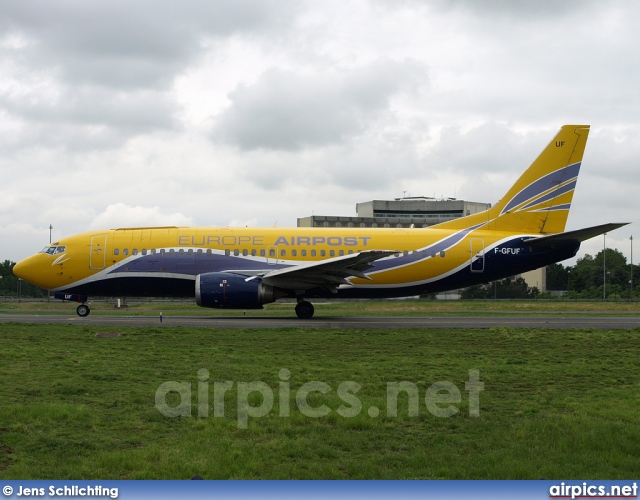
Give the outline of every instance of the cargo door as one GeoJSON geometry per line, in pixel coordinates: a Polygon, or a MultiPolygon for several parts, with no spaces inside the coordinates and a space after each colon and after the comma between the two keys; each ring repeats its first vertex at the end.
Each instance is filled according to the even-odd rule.
{"type": "Polygon", "coordinates": [[[485,255],[485,251],[484,240],[481,238],[470,238],[470,271],[476,273],[484,273],[485,255]]]}
{"type": "Polygon", "coordinates": [[[105,268],[106,264],[107,243],[108,235],[106,233],[92,236],[90,246],[90,255],[89,268],[95,270],[100,270],[105,268]]]}

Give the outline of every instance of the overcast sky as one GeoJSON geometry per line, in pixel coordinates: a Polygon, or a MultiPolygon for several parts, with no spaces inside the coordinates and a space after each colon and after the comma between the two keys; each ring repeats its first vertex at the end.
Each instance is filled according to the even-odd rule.
{"type": "MultiPolygon", "coordinates": [[[[170,1],[2,0],[0,12],[0,258],[18,261],[47,245],[51,223],[54,239],[89,230],[142,225],[295,226],[297,218],[312,215],[355,215],[355,203],[410,195],[456,197],[472,201],[495,203],[565,123],[588,124],[592,126],[567,230],[609,222],[635,222],[640,211],[640,29],[640,1],[583,1],[579,2],[483,0],[386,1],[378,0],[190,0],[170,1]]],[[[629,256],[629,238],[638,227],[634,224],[607,235],[607,244],[629,256]]],[[[584,244],[578,256],[602,250],[602,236],[584,244]]]]}

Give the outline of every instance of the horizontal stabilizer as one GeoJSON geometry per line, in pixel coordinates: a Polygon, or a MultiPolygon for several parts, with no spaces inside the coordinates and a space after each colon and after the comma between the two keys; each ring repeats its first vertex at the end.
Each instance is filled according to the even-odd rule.
{"type": "Polygon", "coordinates": [[[522,241],[532,247],[552,247],[572,242],[581,242],[602,234],[612,231],[630,223],[609,223],[602,225],[546,236],[532,238],[522,241]]]}

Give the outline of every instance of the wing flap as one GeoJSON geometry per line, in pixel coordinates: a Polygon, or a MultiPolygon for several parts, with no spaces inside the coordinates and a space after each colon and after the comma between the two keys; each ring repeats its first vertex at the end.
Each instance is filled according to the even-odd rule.
{"type": "Polygon", "coordinates": [[[398,251],[375,251],[365,251],[350,255],[341,256],[320,261],[307,263],[269,272],[262,277],[262,281],[266,284],[280,288],[297,289],[307,289],[322,286],[334,287],[344,284],[350,284],[348,278],[353,277],[365,279],[372,279],[363,272],[373,267],[375,261],[395,254],[398,251]]]}

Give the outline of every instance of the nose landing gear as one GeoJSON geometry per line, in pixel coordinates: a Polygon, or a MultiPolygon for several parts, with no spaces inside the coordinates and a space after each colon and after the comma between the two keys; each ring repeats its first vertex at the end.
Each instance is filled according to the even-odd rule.
{"type": "Polygon", "coordinates": [[[79,317],[87,317],[90,313],[90,307],[85,304],[81,304],[77,307],[76,311],[79,317]]]}

